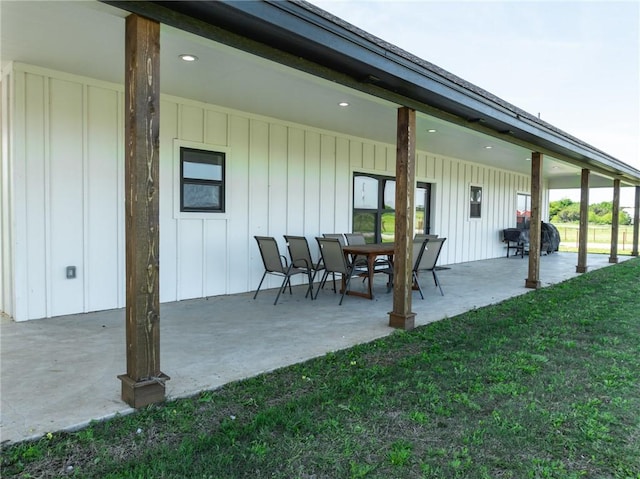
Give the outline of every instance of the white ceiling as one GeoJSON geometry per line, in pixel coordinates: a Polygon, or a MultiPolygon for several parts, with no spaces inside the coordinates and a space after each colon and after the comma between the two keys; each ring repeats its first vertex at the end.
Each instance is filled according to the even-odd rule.
{"type": "MultiPolygon", "coordinates": [[[[161,31],[161,89],[164,93],[276,118],[391,144],[395,143],[397,105],[345,87],[170,27],[163,25],[161,31]],[[178,58],[181,53],[192,53],[200,59],[196,63],[186,63],[178,58]],[[350,103],[346,109],[338,106],[342,100],[350,103]]],[[[129,13],[95,1],[0,1],[1,33],[1,57],[3,69],[11,60],[121,84],[124,77],[124,19],[129,13]]],[[[529,150],[423,114],[417,114],[417,145],[420,150],[489,165],[526,174],[530,174],[529,150]],[[436,129],[436,133],[426,133],[430,128],[436,129]]],[[[544,175],[559,187],[580,187],[579,168],[545,156],[544,175]]]]}

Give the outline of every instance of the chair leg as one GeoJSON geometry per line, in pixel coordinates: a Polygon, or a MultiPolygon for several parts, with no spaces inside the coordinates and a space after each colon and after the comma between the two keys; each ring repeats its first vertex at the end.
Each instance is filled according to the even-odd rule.
{"type": "Polygon", "coordinates": [[[414,270],[413,274],[412,272],[413,280],[417,286],[422,300],[424,300],[424,295],[418,280],[418,276],[416,272],[414,270]]]}
{"type": "Polygon", "coordinates": [[[289,287],[291,291],[290,278],[287,274],[287,276],[285,276],[284,280],[280,288],[279,289],[278,293],[274,302],[274,305],[276,305],[279,298],[281,294],[286,288],[287,284],[289,284],[289,287]]]}
{"type": "Polygon", "coordinates": [[[353,272],[354,267],[352,266],[348,271],[344,289],[342,293],[339,305],[341,305],[343,301],[345,295],[348,290],[351,279],[353,272]]]}
{"type": "Polygon", "coordinates": [[[318,270],[314,270],[312,277],[311,274],[310,270],[308,270],[309,278],[309,287],[305,296],[305,299],[309,294],[310,291],[312,300],[314,299],[313,290],[313,283],[317,274],[318,270]]]}
{"type": "Polygon", "coordinates": [[[341,305],[343,301],[345,295],[348,289],[351,279],[351,277],[348,277],[345,283],[345,287],[341,295],[341,298],[339,302],[339,305],[341,305]]]}
{"type": "Polygon", "coordinates": [[[266,269],[265,271],[260,282],[258,287],[254,295],[253,299],[255,300],[257,296],[263,282],[267,274],[267,273],[266,269]]]}
{"type": "Polygon", "coordinates": [[[318,287],[316,291],[315,299],[317,299],[320,289],[322,289],[326,281],[326,279],[329,273],[325,270],[325,271],[323,274],[322,278],[318,287]]]}
{"type": "Polygon", "coordinates": [[[435,283],[438,287],[440,291],[442,296],[444,296],[444,294],[437,276],[435,269],[432,270],[432,271],[435,283]]]}
{"type": "Polygon", "coordinates": [[[311,300],[313,300],[314,299],[313,294],[313,279],[315,276],[315,271],[313,276],[311,275],[311,271],[307,269],[308,279],[308,285],[307,292],[305,295],[305,299],[311,292],[311,300]]]}

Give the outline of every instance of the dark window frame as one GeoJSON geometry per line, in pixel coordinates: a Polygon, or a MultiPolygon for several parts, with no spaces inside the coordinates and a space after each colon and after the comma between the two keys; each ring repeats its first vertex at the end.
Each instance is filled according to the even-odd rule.
{"type": "Polygon", "coordinates": [[[192,212],[203,213],[225,213],[226,209],[226,194],[226,152],[222,151],[180,146],[180,212],[190,213],[192,212]],[[214,186],[219,188],[219,207],[197,207],[185,206],[184,201],[185,185],[197,185],[214,186]],[[220,166],[221,170],[221,180],[199,178],[185,178],[184,172],[185,154],[191,152],[198,153],[199,156],[208,156],[210,161],[207,161],[200,158],[194,158],[186,159],[190,163],[198,163],[210,165],[220,166]]]}
{"type": "Polygon", "coordinates": [[[469,192],[469,219],[476,220],[482,219],[482,209],[483,191],[483,187],[479,185],[470,185],[469,192]],[[478,197],[473,192],[479,192],[479,199],[475,199],[478,197]]]}
{"type": "MultiPolygon", "coordinates": [[[[390,181],[396,183],[396,177],[359,172],[353,172],[353,195],[355,195],[355,181],[357,177],[366,177],[374,179],[378,181],[378,187],[377,208],[352,208],[352,230],[355,225],[356,214],[374,214],[374,232],[373,241],[379,244],[382,240],[382,218],[385,213],[391,213],[395,212],[395,208],[387,208],[384,201],[385,184],[390,181]]],[[[430,234],[431,191],[432,183],[417,181],[415,187],[420,188],[425,190],[425,196],[424,201],[425,207],[424,218],[423,233],[430,234]]],[[[414,204],[414,215],[417,210],[414,204]]]]}

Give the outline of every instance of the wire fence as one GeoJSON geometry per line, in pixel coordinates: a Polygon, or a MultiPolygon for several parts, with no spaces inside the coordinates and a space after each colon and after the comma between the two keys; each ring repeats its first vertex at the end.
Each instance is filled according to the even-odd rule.
{"type": "MultiPolygon", "coordinates": [[[[587,243],[600,245],[603,247],[610,247],[612,236],[612,230],[611,226],[589,225],[587,236],[587,243]]],[[[554,224],[560,235],[561,242],[565,245],[578,247],[579,237],[579,225],[562,223],[554,224]]],[[[623,250],[632,250],[633,246],[633,226],[625,225],[619,226],[618,235],[618,249],[623,250]]]]}

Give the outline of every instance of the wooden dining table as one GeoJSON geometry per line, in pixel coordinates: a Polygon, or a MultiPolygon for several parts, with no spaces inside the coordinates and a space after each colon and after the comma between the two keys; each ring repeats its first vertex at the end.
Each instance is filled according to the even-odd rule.
{"type": "MultiPolygon", "coordinates": [[[[347,291],[346,294],[364,297],[370,299],[374,298],[372,289],[373,279],[375,272],[374,267],[377,256],[386,256],[389,262],[391,267],[393,267],[394,243],[389,242],[387,243],[377,243],[362,245],[347,245],[343,246],[343,251],[346,257],[351,256],[350,261],[354,261],[357,256],[362,256],[366,257],[368,268],[368,292],[351,291],[347,291]]],[[[342,288],[346,288],[346,278],[342,278],[342,288]]]]}

